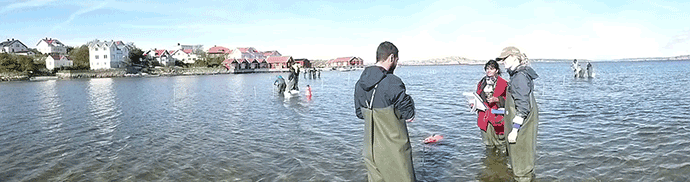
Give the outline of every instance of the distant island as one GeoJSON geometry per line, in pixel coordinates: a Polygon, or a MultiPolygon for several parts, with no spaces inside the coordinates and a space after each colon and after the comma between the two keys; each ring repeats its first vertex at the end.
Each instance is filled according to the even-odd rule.
{"type": "MultiPolygon", "coordinates": [[[[489,60],[478,60],[457,56],[452,56],[450,57],[440,58],[436,58],[424,60],[412,60],[402,61],[398,64],[403,65],[467,65],[484,64],[489,60]]],[[[574,59],[558,59],[538,58],[530,59],[531,61],[536,62],[570,62],[576,59],[581,62],[586,62],[609,61],[617,62],[628,61],[663,61],[686,60],[690,60],[690,55],[680,55],[682,56],[668,57],[658,57],[636,58],[628,58],[605,60],[595,60],[572,58],[574,59]]]]}

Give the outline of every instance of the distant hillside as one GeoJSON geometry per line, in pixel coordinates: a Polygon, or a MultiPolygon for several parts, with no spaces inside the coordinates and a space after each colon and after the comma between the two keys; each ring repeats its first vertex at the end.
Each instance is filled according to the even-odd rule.
{"type": "Polygon", "coordinates": [[[470,64],[483,64],[488,60],[476,60],[458,56],[450,56],[452,57],[438,58],[431,59],[425,60],[412,60],[402,61],[398,64],[405,65],[449,65],[470,64]]]}
{"type": "Polygon", "coordinates": [[[690,55],[680,55],[682,56],[668,57],[657,57],[639,58],[631,58],[615,59],[612,61],[659,61],[678,60],[690,60],[690,55]]]}
{"type": "MultiPolygon", "coordinates": [[[[484,64],[489,60],[476,60],[458,56],[450,56],[452,57],[438,58],[423,60],[414,60],[402,61],[398,64],[405,65],[451,65],[474,64],[484,64]]],[[[668,57],[659,57],[637,58],[633,58],[613,59],[609,61],[655,61],[678,60],[690,60],[690,55],[680,55],[682,56],[668,57]]],[[[558,59],[538,58],[530,59],[530,61],[535,62],[572,62],[574,59],[558,59]]],[[[590,62],[593,60],[585,59],[580,59],[574,58],[581,62],[590,62]]]]}

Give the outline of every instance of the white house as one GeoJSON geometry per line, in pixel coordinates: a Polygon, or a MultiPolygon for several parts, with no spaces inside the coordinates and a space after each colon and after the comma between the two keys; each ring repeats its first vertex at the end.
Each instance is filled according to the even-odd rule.
{"type": "Polygon", "coordinates": [[[67,56],[62,55],[50,54],[46,59],[46,68],[50,70],[57,68],[64,67],[69,67],[73,66],[73,61],[68,58],[67,56]]]}
{"type": "Polygon", "coordinates": [[[129,53],[132,46],[125,44],[121,41],[101,41],[96,39],[87,43],[87,45],[89,48],[89,56],[90,68],[93,70],[98,69],[102,69],[119,68],[125,66],[124,63],[129,60],[129,53]]]}
{"type": "Polygon", "coordinates": [[[7,39],[7,41],[0,42],[0,49],[1,47],[0,53],[6,53],[22,55],[33,55],[35,54],[31,51],[30,51],[28,47],[20,41],[19,40],[11,39],[7,39]]]}
{"type": "Polygon", "coordinates": [[[174,65],[175,61],[171,55],[171,51],[169,51],[162,49],[154,49],[147,51],[142,55],[149,59],[151,59],[157,61],[161,64],[165,66],[174,65]]]}
{"type": "Polygon", "coordinates": [[[267,58],[263,55],[263,53],[256,50],[255,48],[251,47],[240,47],[233,49],[228,56],[228,58],[239,59],[263,59],[267,58]]]}
{"type": "Polygon", "coordinates": [[[178,60],[183,62],[186,64],[193,64],[199,57],[198,55],[194,53],[192,49],[180,49],[178,50],[177,50],[172,53],[171,54],[173,59],[178,60]]]}
{"type": "Polygon", "coordinates": [[[46,39],[42,39],[36,44],[38,51],[44,54],[67,54],[67,49],[65,45],[58,40],[56,39],[48,38],[44,38],[46,39]]]}

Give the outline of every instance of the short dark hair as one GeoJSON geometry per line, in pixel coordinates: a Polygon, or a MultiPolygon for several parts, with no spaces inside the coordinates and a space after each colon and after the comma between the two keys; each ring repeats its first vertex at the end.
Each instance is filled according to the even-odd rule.
{"type": "Polygon", "coordinates": [[[398,58],[398,50],[396,46],[393,43],[386,41],[379,44],[377,51],[377,62],[385,61],[391,54],[396,58],[398,58]]]}
{"type": "Polygon", "coordinates": [[[501,71],[498,64],[495,60],[490,60],[485,64],[484,69],[486,72],[487,68],[491,67],[497,70],[497,75],[501,75],[501,71]]]}

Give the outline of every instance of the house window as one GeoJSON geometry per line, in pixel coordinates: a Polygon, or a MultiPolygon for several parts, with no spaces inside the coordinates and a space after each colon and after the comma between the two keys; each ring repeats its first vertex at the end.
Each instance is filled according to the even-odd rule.
{"type": "Polygon", "coordinates": [[[95,48],[95,51],[98,51],[98,48],[95,48]]]}
{"type": "Polygon", "coordinates": [[[95,55],[95,59],[99,59],[99,56],[97,55],[95,55]]]}
{"type": "Polygon", "coordinates": [[[107,55],[104,55],[103,58],[106,59],[107,59],[107,55]]]}

